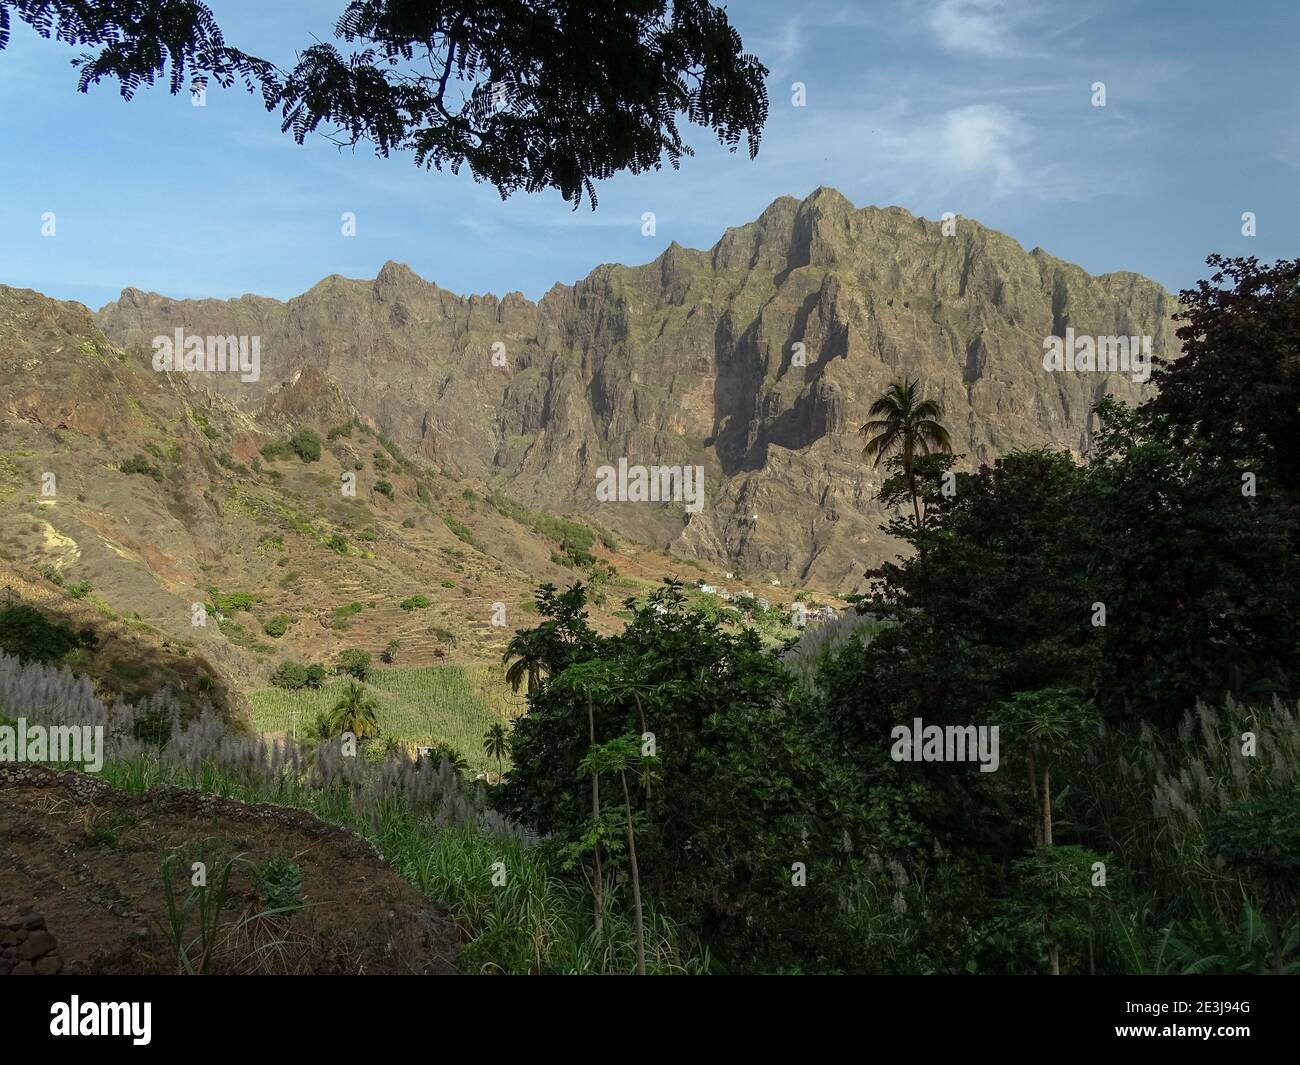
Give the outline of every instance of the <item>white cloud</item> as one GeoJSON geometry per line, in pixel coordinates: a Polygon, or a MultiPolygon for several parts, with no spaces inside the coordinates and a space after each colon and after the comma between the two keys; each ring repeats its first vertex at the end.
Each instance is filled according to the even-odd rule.
{"type": "Polygon", "coordinates": [[[989,174],[993,179],[993,195],[998,196],[1013,192],[1021,183],[1021,173],[1017,153],[1029,141],[1029,135],[1019,116],[1001,106],[982,104],[963,107],[949,112],[944,116],[941,129],[944,149],[949,160],[959,172],[972,175],[989,174]]]}
{"type": "Polygon", "coordinates": [[[1021,154],[1031,139],[1028,128],[1019,115],[999,105],[975,104],[950,110],[931,121],[898,126],[883,135],[882,152],[898,162],[961,182],[987,184],[987,194],[996,198],[1012,194],[1024,184],[1021,154]]]}
{"type": "Polygon", "coordinates": [[[1005,0],[940,0],[929,13],[928,24],[941,46],[949,50],[990,57],[1010,55],[1016,50],[1015,39],[1005,0]]]}

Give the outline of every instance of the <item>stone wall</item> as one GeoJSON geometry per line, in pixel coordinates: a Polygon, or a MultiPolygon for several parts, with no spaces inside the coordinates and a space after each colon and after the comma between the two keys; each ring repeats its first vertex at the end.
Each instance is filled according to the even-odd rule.
{"type": "Polygon", "coordinates": [[[16,919],[0,920],[0,975],[56,975],[61,971],[63,963],[54,936],[47,930],[45,919],[37,914],[30,914],[16,919]]]}

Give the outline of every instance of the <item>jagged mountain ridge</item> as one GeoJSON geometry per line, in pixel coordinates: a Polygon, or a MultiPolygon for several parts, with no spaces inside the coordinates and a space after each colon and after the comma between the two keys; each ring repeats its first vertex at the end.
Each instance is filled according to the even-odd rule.
{"type": "MultiPolygon", "coordinates": [[[[395,641],[402,666],[491,664],[480,694],[500,695],[500,657],[514,629],[528,626],[538,584],[566,585],[581,576],[591,582],[590,618],[601,629],[617,628],[623,598],[643,593],[667,574],[690,580],[717,579],[705,566],[588,529],[585,534],[489,491],[483,483],[408,456],[352,406],[338,383],[311,365],[271,389],[255,414],[246,414],[186,373],[156,373],[146,360],[108,341],[83,305],[0,284],[0,607],[30,605],[95,638],[75,653],[76,664],[109,697],[135,701],[163,687],[183,689],[197,711],[210,704],[240,717],[248,708],[241,692],[261,686],[286,658],[331,665],[343,649],[358,648],[379,656],[395,641]],[[299,455],[287,439],[314,424],[321,429],[318,454],[299,455]],[[575,536],[579,560],[571,557],[568,537],[575,536]],[[195,603],[212,612],[196,622],[195,603]]],[[[773,604],[794,591],[771,589],[773,604]]]]}
{"type": "Polygon", "coordinates": [[[873,499],[882,474],[863,465],[856,429],[889,381],[912,375],[944,403],[955,447],[974,465],[1021,446],[1087,448],[1089,408],[1106,392],[1135,401],[1145,390],[1119,374],[1053,374],[1042,369],[1043,339],[1072,327],[1078,335],[1151,335],[1158,355],[1177,350],[1170,317],[1177,302],[1155,282],[1127,272],[1097,277],[968,219],[957,219],[955,236],[899,208],[856,208],[837,191],[821,188],[802,201],[783,196],[751,224],[729,230],[708,252],[673,246],[644,266],[603,265],[573,286],[556,285],[536,304],[519,295],[457,297],[390,261],[372,282],[331,276],[286,303],[251,295],[228,301],[179,301],[129,288],[94,316],[107,337],[146,359],[152,337],[174,333],[261,336],[262,378],[246,385],[233,375],[192,378],[251,414],[308,368],[321,371],[374,427],[439,465],[497,485],[531,505],[588,515],[633,538],[764,576],[845,589],[858,586],[863,568],[894,552],[873,499]],[[699,514],[653,504],[596,502],[596,468],[621,458],[633,464],[704,466],[707,504],[699,514]],[[795,344],[804,344],[806,366],[797,365],[795,344]]]}

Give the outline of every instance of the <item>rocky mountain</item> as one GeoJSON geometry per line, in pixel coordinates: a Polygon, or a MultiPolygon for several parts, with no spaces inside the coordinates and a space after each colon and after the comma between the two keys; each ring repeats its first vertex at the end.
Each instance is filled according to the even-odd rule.
{"type": "Polygon", "coordinates": [[[155,336],[260,337],[260,375],[254,382],[231,372],[187,376],[193,389],[213,391],[244,415],[277,411],[287,419],[326,415],[293,404],[294,389],[310,374],[310,396],[355,409],[368,424],[414,455],[508,492],[529,505],[582,516],[634,538],[758,577],[844,590],[858,586],[863,568],[892,553],[873,497],[883,474],[863,464],[856,430],[889,382],[910,375],[944,403],[955,446],[971,466],[1020,446],[1088,447],[1090,406],[1108,391],[1132,401],[1144,392],[1126,373],[1045,371],[1044,339],[1052,335],[1149,336],[1157,354],[1173,352],[1175,299],[1150,280],[1126,272],[1097,277],[963,217],[946,227],[896,208],[856,208],[838,192],[822,187],[803,201],[781,197],[753,223],[730,230],[707,252],[673,246],[644,267],[604,265],[572,287],[557,285],[535,304],[519,295],[458,297],[389,262],[371,282],[332,276],[286,303],[251,295],[228,301],[179,301],[129,288],[94,316],[105,336],[145,364],[155,336]],[[598,469],[624,459],[632,466],[703,466],[704,506],[597,500],[598,469]]]}
{"type": "MultiPolygon", "coordinates": [[[[243,694],[263,686],[284,660],[333,666],[342,650],[360,649],[405,667],[472,668],[473,701],[514,710],[522,702],[502,686],[501,654],[512,632],[535,621],[534,590],[544,581],[563,587],[579,579],[590,582],[592,621],[601,628],[618,627],[624,599],[641,595],[665,576],[722,584],[708,567],[527,506],[484,483],[405,450],[354,405],[346,387],[324,369],[305,363],[283,382],[258,382],[261,402],[238,407],[207,376],[154,372],[149,358],[109,342],[84,306],[0,285],[0,651],[64,662],[89,675],[105,698],[135,702],[166,687],[196,713],[210,707],[240,718],[250,709],[243,694]]],[[[792,602],[796,589],[764,589],[772,604],[792,602]]]]}

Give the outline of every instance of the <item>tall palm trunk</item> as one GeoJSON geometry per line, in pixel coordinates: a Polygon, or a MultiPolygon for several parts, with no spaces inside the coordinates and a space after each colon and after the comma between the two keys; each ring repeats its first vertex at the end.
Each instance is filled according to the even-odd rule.
{"type": "Polygon", "coordinates": [[[1045,846],[1053,846],[1052,804],[1050,786],[1050,766],[1045,760],[1043,769],[1041,798],[1043,825],[1043,841],[1045,846]]]}
{"type": "Polygon", "coordinates": [[[1282,934],[1281,930],[1286,926],[1286,913],[1284,908],[1276,904],[1276,900],[1271,900],[1264,908],[1265,923],[1269,934],[1273,955],[1273,969],[1275,975],[1282,975],[1284,956],[1282,934]]]}
{"type": "MultiPolygon", "coordinates": [[[[1043,847],[1053,847],[1053,822],[1049,754],[1043,752],[1042,782],[1039,797],[1041,804],[1041,837],[1043,847]]],[[[1060,975],[1060,963],[1059,946],[1045,920],[1045,931],[1049,937],[1048,949],[1049,959],[1049,970],[1052,975],[1060,975]]]]}
{"type": "MultiPolygon", "coordinates": [[[[594,851],[594,863],[595,871],[594,886],[595,926],[598,934],[603,930],[604,901],[603,896],[603,879],[600,842],[597,836],[594,851]]],[[[600,821],[600,804],[598,775],[594,770],[591,775],[592,783],[592,810],[594,823],[598,826],[600,821]]],[[[589,743],[595,745],[594,715],[591,695],[587,696],[587,708],[589,727],[589,743]]]]}
{"type": "MultiPolygon", "coordinates": [[[[1033,807],[1041,812],[1041,800],[1039,792],[1039,779],[1034,752],[1031,747],[1028,753],[1029,782],[1033,807]]],[[[1040,817],[1031,821],[1035,847],[1040,847],[1044,844],[1041,816],[1040,812],[1040,817]]]]}
{"type": "Polygon", "coordinates": [[[905,439],[903,456],[905,472],[912,501],[917,528],[920,529],[921,521],[914,469],[914,460],[912,440],[909,436],[905,439]]]}
{"type": "Polygon", "coordinates": [[[636,950],[636,970],[638,975],[646,975],[645,958],[644,925],[638,866],[632,819],[632,809],[624,771],[619,773],[625,800],[626,822],[626,833],[632,882],[635,924],[636,950]]]}
{"type": "MultiPolygon", "coordinates": [[[[643,737],[649,732],[642,702],[639,693],[633,690],[633,695],[637,709],[643,737]]],[[[646,816],[648,821],[650,817],[650,796],[651,790],[648,781],[644,786],[644,800],[646,816]]]]}

